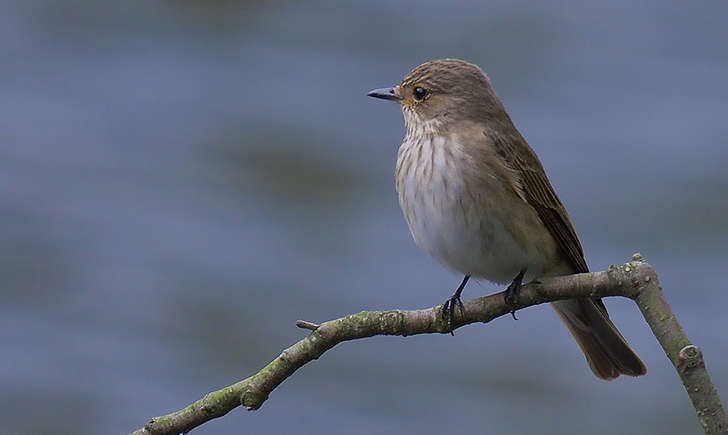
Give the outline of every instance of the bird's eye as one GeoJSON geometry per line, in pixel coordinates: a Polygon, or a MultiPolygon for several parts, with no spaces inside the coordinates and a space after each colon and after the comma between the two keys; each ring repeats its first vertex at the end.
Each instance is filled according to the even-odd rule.
{"type": "Polygon", "coordinates": [[[428,91],[424,88],[419,86],[414,89],[413,94],[415,100],[419,101],[423,100],[428,93],[428,91]]]}

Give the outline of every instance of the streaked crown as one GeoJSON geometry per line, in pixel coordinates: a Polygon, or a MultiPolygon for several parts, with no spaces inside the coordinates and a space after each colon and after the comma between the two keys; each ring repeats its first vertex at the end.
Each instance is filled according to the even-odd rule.
{"type": "Polygon", "coordinates": [[[405,76],[401,83],[393,91],[401,97],[399,101],[407,118],[407,112],[411,110],[413,115],[425,122],[440,117],[440,123],[446,123],[450,120],[466,120],[483,121],[497,117],[507,116],[504,107],[493,90],[489,78],[477,65],[458,59],[440,59],[427,62],[418,66],[405,76]]]}

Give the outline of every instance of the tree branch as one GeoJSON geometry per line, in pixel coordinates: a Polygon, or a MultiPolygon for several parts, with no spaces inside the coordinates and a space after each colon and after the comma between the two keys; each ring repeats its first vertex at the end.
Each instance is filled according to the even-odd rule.
{"type": "MultiPolygon", "coordinates": [[[[131,433],[135,435],[152,435],[185,433],[209,420],[222,416],[241,405],[250,410],[258,409],[274,389],[298,369],[341,342],[379,335],[399,335],[404,336],[428,333],[450,333],[442,319],[442,304],[428,309],[414,310],[364,311],[320,324],[304,321],[296,322],[299,327],[311,330],[309,335],[284,351],[256,374],[220,390],[212,392],[181,410],[149,420],[143,428],[131,433]]],[[[707,372],[701,351],[688,341],[664,297],[655,270],[636,253],[630,262],[619,267],[613,266],[604,271],[549,278],[523,285],[520,294],[519,309],[557,300],[585,297],[623,296],[635,300],[650,327],[676,369],[694,406],[701,425],[706,434],[728,433],[728,422],[719,398],[707,372]]],[[[478,322],[488,322],[500,316],[510,313],[510,307],[505,304],[503,292],[464,302],[455,315],[454,328],[478,322]]]]}

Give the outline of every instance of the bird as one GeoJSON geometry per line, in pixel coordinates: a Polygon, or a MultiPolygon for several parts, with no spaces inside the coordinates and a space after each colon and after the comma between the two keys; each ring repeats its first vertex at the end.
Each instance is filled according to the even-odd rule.
{"type": "MultiPolygon", "coordinates": [[[[581,244],[564,206],[554,190],[537,155],[517,129],[491,84],[489,77],[476,65],[463,60],[447,58],[429,61],[414,68],[396,86],[371,90],[368,96],[398,103],[404,116],[405,136],[398,150],[395,174],[395,184],[400,206],[413,238],[418,246],[447,268],[462,273],[464,277],[443,308],[450,329],[456,307],[461,305],[461,293],[471,277],[482,278],[495,283],[509,283],[504,296],[514,315],[522,282],[533,279],[589,272],[581,244]]],[[[646,367],[610,319],[603,301],[598,298],[580,298],[551,302],[552,306],[579,346],[591,370],[599,378],[612,381],[621,375],[638,376],[646,374],[646,367]]]]}

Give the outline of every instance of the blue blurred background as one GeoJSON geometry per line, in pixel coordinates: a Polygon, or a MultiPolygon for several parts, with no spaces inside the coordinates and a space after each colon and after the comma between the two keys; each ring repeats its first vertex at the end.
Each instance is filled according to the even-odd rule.
{"type": "MultiPolygon", "coordinates": [[[[461,57],[485,68],[520,130],[537,151],[579,231],[590,266],[595,270],[626,261],[638,250],[656,267],[668,298],[690,338],[703,349],[717,388],[728,398],[728,336],[725,247],[728,243],[728,121],[728,3],[721,0],[671,6],[664,2],[493,1],[485,2],[245,2],[196,0],[100,2],[77,0],[4,2],[0,16],[0,226],[0,433],[122,434],[142,426],[148,418],[179,409],[208,392],[249,376],[305,334],[294,320],[322,321],[364,309],[421,308],[443,302],[460,280],[418,250],[410,238],[392,187],[395,156],[404,125],[397,106],[365,97],[368,89],[397,83],[410,68],[432,58],[461,57]]],[[[594,377],[557,316],[546,306],[521,311],[518,323],[506,318],[461,329],[455,336],[435,335],[403,338],[381,337],[341,345],[287,379],[257,413],[238,409],[193,431],[200,434],[438,433],[559,434],[680,434],[700,432],[694,412],[672,367],[631,301],[613,298],[607,301],[614,320],[650,368],[647,377],[604,382],[594,377]]],[[[500,290],[485,281],[466,288],[467,299],[500,290]]]]}

